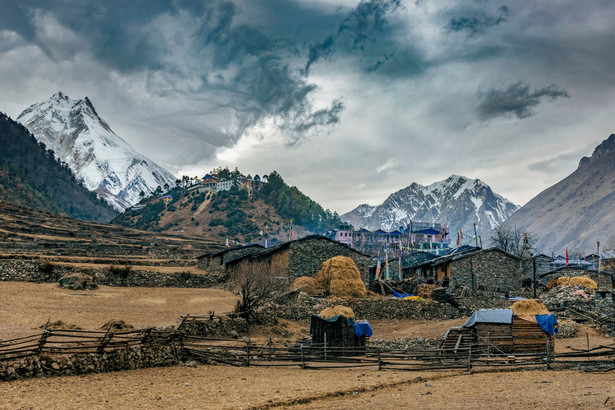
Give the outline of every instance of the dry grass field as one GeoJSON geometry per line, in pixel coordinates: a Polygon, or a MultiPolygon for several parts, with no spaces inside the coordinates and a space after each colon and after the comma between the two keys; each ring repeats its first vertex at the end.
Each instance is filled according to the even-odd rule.
{"type": "Polygon", "coordinates": [[[125,287],[113,287],[101,286],[96,290],[78,291],[59,288],[58,284],[40,284],[21,282],[0,282],[0,338],[7,339],[40,332],[38,327],[46,323],[48,319],[53,323],[58,320],[81,327],[86,330],[98,330],[103,324],[112,319],[123,320],[136,328],[176,325],[180,316],[187,314],[206,314],[211,311],[223,313],[232,311],[238,297],[229,291],[212,289],[166,288],[125,287]]]}
{"type": "MultiPolygon", "coordinates": [[[[156,368],[100,374],[19,380],[0,383],[0,409],[33,408],[65,409],[88,408],[203,408],[207,409],[248,408],[312,408],[316,409],[391,408],[548,408],[555,406],[562,408],[615,408],[615,385],[612,373],[587,373],[576,371],[547,371],[543,369],[511,372],[465,374],[461,371],[453,373],[381,371],[372,368],[303,370],[298,367],[283,368],[212,366],[200,365],[196,367],[178,367],[156,368]]],[[[39,327],[48,320],[61,320],[88,330],[95,330],[111,319],[121,319],[137,328],[176,325],[181,315],[207,313],[212,310],[218,313],[231,312],[238,297],[229,291],[211,289],[102,287],[89,291],[74,291],[59,288],[57,284],[41,284],[17,282],[0,282],[0,338],[8,338],[41,332],[39,327]]],[[[422,338],[433,340],[440,337],[451,327],[463,324],[465,319],[442,321],[412,320],[373,320],[374,337],[379,339],[422,338]]],[[[569,351],[569,347],[586,348],[588,332],[591,347],[613,343],[612,338],[605,337],[593,329],[583,327],[577,338],[556,340],[556,352],[569,351]]],[[[297,322],[285,321],[281,325],[287,332],[285,339],[293,340],[306,334],[308,321],[297,322]]],[[[256,343],[264,343],[272,329],[262,328],[249,335],[256,343]]]]}
{"type": "Polygon", "coordinates": [[[238,368],[223,366],[197,366],[196,368],[184,367],[145,369],[104,374],[23,380],[0,383],[0,408],[70,409],[85,408],[171,408],[218,409],[281,408],[338,409],[371,408],[378,409],[419,408],[433,409],[450,408],[615,408],[615,385],[612,374],[597,374],[572,371],[554,371],[536,370],[517,372],[467,374],[402,372],[367,370],[316,370],[257,368],[238,368]]]}

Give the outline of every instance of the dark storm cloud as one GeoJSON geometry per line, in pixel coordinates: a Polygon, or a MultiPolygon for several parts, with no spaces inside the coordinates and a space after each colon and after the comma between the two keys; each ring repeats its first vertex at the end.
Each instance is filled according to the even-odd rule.
{"type": "Polygon", "coordinates": [[[471,34],[475,34],[484,30],[490,27],[495,26],[501,23],[506,22],[510,14],[510,9],[506,6],[500,6],[496,15],[489,15],[484,10],[477,11],[473,14],[460,16],[451,18],[445,29],[452,32],[467,31],[471,34]]]}
{"type": "Polygon", "coordinates": [[[529,84],[518,82],[509,86],[505,89],[490,88],[485,94],[479,94],[481,100],[477,107],[477,111],[480,119],[486,120],[501,116],[508,117],[516,117],[520,119],[527,118],[535,114],[535,109],[541,102],[545,98],[552,100],[564,97],[569,97],[568,93],[564,90],[559,89],[556,85],[552,85],[539,89],[531,90],[529,84]]]}
{"type": "MultiPolygon", "coordinates": [[[[203,84],[183,91],[197,102],[204,96],[208,103],[201,106],[201,113],[206,116],[227,116],[226,125],[220,126],[219,135],[210,135],[211,140],[227,145],[234,143],[246,129],[269,117],[277,117],[277,124],[293,144],[308,136],[311,130],[338,122],[344,105],[335,100],[330,107],[313,108],[310,98],[316,87],[309,83],[294,64],[299,52],[297,46],[287,39],[288,33],[276,33],[276,29],[265,31],[262,24],[237,21],[241,6],[230,0],[198,1],[151,0],[127,2],[120,0],[85,3],[71,0],[34,1],[24,3],[31,7],[0,4],[0,15],[12,15],[18,22],[14,29],[38,46],[53,60],[70,60],[78,50],[71,48],[50,50],[51,46],[44,37],[36,35],[35,13],[49,13],[63,26],[75,33],[98,61],[110,68],[125,73],[147,73],[149,92],[163,94],[193,76],[203,84]],[[164,24],[170,20],[186,20],[186,24],[197,23],[193,34],[178,41],[164,24]],[[177,60],[169,57],[185,44],[191,52],[187,55],[179,55],[177,60]],[[193,72],[186,72],[186,67],[194,66],[193,72]],[[301,137],[295,135],[300,131],[304,133],[301,137]]],[[[319,18],[313,13],[304,13],[303,18],[319,18]]]]}
{"type": "Polygon", "coordinates": [[[402,46],[398,41],[397,27],[391,23],[391,16],[404,7],[400,0],[363,0],[343,19],[336,32],[325,37],[321,41],[313,42],[309,48],[308,60],[304,68],[305,73],[308,73],[312,65],[321,60],[325,60],[336,54],[353,57],[365,72],[376,72],[383,75],[393,77],[416,75],[425,71],[430,64],[423,56],[419,49],[407,43],[402,46]]]}

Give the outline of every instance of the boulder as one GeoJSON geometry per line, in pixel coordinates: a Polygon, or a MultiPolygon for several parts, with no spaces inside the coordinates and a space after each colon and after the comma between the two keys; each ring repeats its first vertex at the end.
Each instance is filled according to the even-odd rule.
{"type": "Polygon", "coordinates": [[[70,273],[60,278],[59,283],[60,287],[69,289],[74,290],[86,290],[98,288],[96,282],[94,278],[88,275],[81,273],[70,273]]]}

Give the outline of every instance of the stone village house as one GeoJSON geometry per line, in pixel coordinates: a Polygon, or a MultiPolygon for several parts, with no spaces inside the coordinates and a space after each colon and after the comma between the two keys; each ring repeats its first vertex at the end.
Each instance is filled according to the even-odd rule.
{"type": "Polygon", "coordinates": [[[430,262],[431,270],[429,274],[436,284],[441,282],[444,278],[448,278],[450,287],[460,287],[464,286],[470,289],[478,289],[504,292],[521,290],[522,286],[521,267],[521,259],[498,248],[492,248],[469,251],[461,254],[454,254],[435,259],[430,262]]]}
{"type": "Polygon", "coordinates": [[[224,262],[226,273],[231,273],[235,270],[253,264],[258,264],[267,271],[268,275],[272,277],[285,278],[290,282],[301,276],[315,276],[322,267],[323,262],[337,255],[349,257],[353,260],[360,273],[362,281],[367,282],[369,267],[372,257],[359,252],[346,245],[323,236],[313,235],[296,240],[286,242],[271,248],[265,249],[224,262]]]}

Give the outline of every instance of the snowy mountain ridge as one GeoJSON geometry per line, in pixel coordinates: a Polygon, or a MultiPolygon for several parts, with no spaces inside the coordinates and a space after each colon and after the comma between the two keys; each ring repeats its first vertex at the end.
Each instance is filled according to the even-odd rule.
{"type": "Polygon", "coordinates": [[[90,100],[86,97],[82,100],[74,100],[59,91],[48,100],[32,105],[22,112],[17,119],[42,143],[53,152],[57,160],[67,164],[77,179],[88,189],[97,192],[98,196],[104,199],[115,208],[121,211],[139,202],[141,190],[147,195],[151,193],[159,186],[175,185],[175,177],[166,170],[142,155],[112,131],[108,123],[99,117],[90,100]]]}
{"type": "Polygon", "coordinates": [[[392,194],[380,205],[374,206],[363,204],[347,213],[340,216],[343,221],[351,224],[356,228],[362,227],[371,230],[382,229],[390,231],[408,225],[410,221],[439,223],[446,224],[452,233],[460,229],[465,232],[473,232],[473,224],[476,223],[479,232],[487,232],[505,221],[510,215],[516,211],[519,207],[496,193],[486,184],[478,179],[471,179],[457,175],[452,175],[446,180],[435,182],[427,186],[415,183],[392,194]]]}

